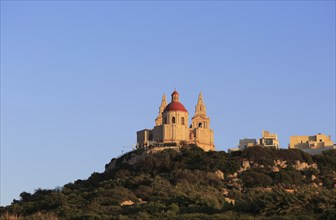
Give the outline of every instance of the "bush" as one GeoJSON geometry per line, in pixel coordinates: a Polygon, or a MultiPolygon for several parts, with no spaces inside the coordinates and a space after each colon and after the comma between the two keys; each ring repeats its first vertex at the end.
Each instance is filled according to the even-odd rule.
{"type": "Polygon", "coordinates": [[[281,169],[280,172],[275,173],[271,174],[274,176],[274,183],[277,184],[283,184],[287,186],[294,185],[300,185],[303,183],[302,180],[303,177],[300,171],[298,171],[292,168],[288,168],[284,169],[281,169]]]}
{"type": "Polygon", "coordinates": [[[247,170],[240,176],[245,186],[250,188],[251,187],[259,187],[259,186],[263,187],[270,186],[272,183],[272,178],[269,176],[265,174],[260,172],[256,172],[252,170],[247,170]]]}
{"type": "Polygon", "coordinates": [[[336,192],[334,188],[336,173],[336,150],[328,151],[313,157],[297,150],[279,150],[257,147],[230,154],[223,152],[205,152],[201,149],[194,146],[186,146],[179,152],[172,150],[166,150],[153,154],[142,155],[138,150],[116,159],[116,167],[103,173],[94,173],[86,180],[77,180],[73,183],[66,184],[63,188],[52,190],[38,189],[33,193],[21,192],[21,200],[16,200],[9,207],[0,207],[0,215],[11,213],[29,219],[38,219],[39,213],[47,219],[57,216],[62,219],[191,219],[264,219],[268,217],[274,219],[335,219],[336,192]],[[240,168],[243,160],[255,161],[259,166],[251,168],[240,173],[236,179],[230,178],[220,179],[213,173],[217,170],[223,171],[225,176],[237,172],[240,168]],[[290,165],[297,160],[309,163],[314,162],[318,163],[318,169],[311,168],[303,171],[296,170],[290,165]],[[274,160],[286,160],[288,166],[277,172],[272,172],[269,166],[273,166],[274,160]],[[315,183],[323,182],[323,186],[316,188],[307,187],[311,182],[311,174],[316,176],[315,183]],[[132,157],[136,155],[143,159],[133,164],[125,163],[124,159],[132,157]],[[235,206],[226,202],[223,189],[229,190],[227,197],[237,200],[235,206]],[[127,206],[120,206],[121,201],[132,200],[135,204],[127,206]],[[294,193],[287,192],[284,188],[294,188],[294,193]],[[304,179],[303,174],[309,178],[304,179]]]}

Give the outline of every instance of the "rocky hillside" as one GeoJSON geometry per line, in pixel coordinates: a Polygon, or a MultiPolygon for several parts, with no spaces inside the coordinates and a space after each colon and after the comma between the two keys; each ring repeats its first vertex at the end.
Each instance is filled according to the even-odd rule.
{"type": "Polygon", "coordinates": [[[154,153],[137,150],[112,161],[106,165],[104,173],[94,173],[86,180],[78,180],[53,190],[39,189],[32,194],[24,192],[20,194],[21,199],[6,207],[1,207],[0,212],[4,219],[14,215],[19,219],[152,219],[162,218],[167,219],[266,219],[272,218],[283,219],[336,219],[336,149],[325,152],[321,155],[312,156],[298,150],[282,150],[264,149],[259,147],[249,148],[245,151],[228,154],[224,152],[206,152],[194,146],[187,146],[180,151],[170,150],[154,153]]]}

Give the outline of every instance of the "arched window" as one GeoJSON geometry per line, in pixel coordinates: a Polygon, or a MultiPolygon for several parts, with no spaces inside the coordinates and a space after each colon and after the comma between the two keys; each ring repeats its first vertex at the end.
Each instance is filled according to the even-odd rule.
{"type": "Polygon", "coordinates": [[[167,119],[168,118],[164,117],[163,124],[167,124],[167,119]]]}
{"type": "Polygon", "coordinates": [[[199,128],[202,128],[202,124],[201,121],[198,125],[199,128]]]}
{"type": "Polygon", "coordinates": [[[172,117],[172,123],[175,124],[175,117],[172,117]]]}
{"type": "Polygon", "coordinates": [[[181,124],[184,125],[185,125],[184,117],[181,117],[181,124]]]}

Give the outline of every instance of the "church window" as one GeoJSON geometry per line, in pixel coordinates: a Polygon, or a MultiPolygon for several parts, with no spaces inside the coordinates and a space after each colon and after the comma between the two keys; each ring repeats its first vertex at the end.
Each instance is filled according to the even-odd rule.
{"type": "Polygon", "coordinates": [[[172,123],[175,124],[175,117],[172,117],[172,123]]]}
{"type": "Polygon", "coordinates": [[[199,123],[198,126],[200,128],[202,128],[202,123],[199,123]]]}
{"type": "Polygon", "coordinates": [[[167,119],[168,118],[164,117],[163,124],[167,124],[167,119]]]}
{"type": "Polygon", "coordinates": [[[184,125],[185,125],[184,118],[183,116],[181,119],[181,124],[184,125]]]}

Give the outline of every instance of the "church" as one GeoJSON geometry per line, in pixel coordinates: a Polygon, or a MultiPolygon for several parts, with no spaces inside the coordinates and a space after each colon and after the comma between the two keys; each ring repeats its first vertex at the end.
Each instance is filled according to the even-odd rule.
{"type": "Polygon", "coordinates": [[[157,118],[155,120],[155,125],[153,129],[145,129],[137,132],[137,147],[140,148],[147,147],[170,146],[180,146],[180,143],[196,144],[199,147],[206,151],[215,150],[214,141],[214,133],[210,126],[210,119],[206,113],[206,107],[201,93],[199,94],[197,104],[195,108],[195,113],[191,120],[191,124],[189,127],[189,114],[185,107],[179,100],[179,93],[175,90],[171,95],[171,102],[167,105],[166,96],[163,95],[157,118]]]}

